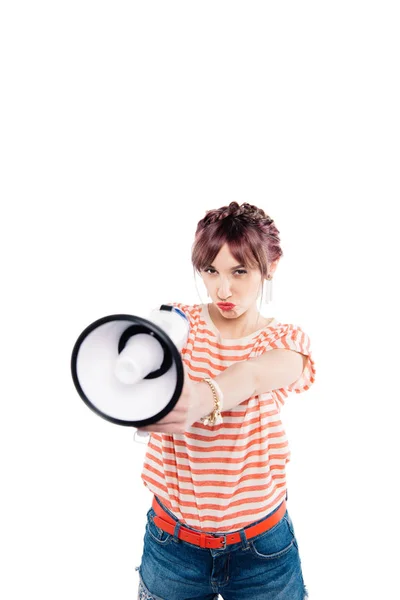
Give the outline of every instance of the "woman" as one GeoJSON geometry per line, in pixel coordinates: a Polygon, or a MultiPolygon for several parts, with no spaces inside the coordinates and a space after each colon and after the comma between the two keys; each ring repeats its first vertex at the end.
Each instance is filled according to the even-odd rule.
{"type": "Polygon", "coordinates": [[[190,335],[182,353],[185,371],[185,384],[176,407],[165,418],[143,430],[152,432],[144,463],[142,479],[154,496],[148,516],[140,574],[139,600],[213,600],[220,594],[225,600],[301,600],[307,597],[293,525],[286,508],[285,466],[289,459],[288,443],[278,414],[288,393],[306,391],[314,381],[315,371],[307,335],[299,327],[263,317],[258,308],[258,298],[263,295],[263,281],[272,279],[282,254],[278,229],[263,210],[251,205],[234,203],[208,212],[198,224],[192,251],[193,266],[203,279],[210,299],[209,304],[190,306],[175,303],[189,317],[190,335]]]}

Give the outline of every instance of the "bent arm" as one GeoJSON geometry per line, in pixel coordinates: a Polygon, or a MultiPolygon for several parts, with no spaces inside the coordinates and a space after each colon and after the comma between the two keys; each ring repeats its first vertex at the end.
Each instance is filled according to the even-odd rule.
{"type": "MultiPolygon", "coordinates": [[[[293,350],[283,349],[274,349],[264,353],[260,356],[233,364],[215,378],[224,396],[224,411],[231,409],[252,396],[289,386],[300,378],[305,366],[307,357],[300,353],[293,350]]],[[[213,409],[213,398],[211,390],[207,383],[199,382],[198,389],[200,398],[199,409],[200,414],[199,418],[209,414],[213,409]]]]}

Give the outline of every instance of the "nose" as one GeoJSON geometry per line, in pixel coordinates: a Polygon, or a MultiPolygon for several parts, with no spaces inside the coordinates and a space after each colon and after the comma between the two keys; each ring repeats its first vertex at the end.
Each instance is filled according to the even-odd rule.
{"type": "Polygon", "coordinates": [[[226,278],[221,278],[220,281],[219,288],[217,292],[218,297],[221,301],[225,301],[230,297],[232,296],[231,290],[228,279],[226,278]]]}

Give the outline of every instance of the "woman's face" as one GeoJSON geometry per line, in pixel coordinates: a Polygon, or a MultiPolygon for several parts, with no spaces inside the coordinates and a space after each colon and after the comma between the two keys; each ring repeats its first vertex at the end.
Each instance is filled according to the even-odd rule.
{"type": "Polygon", "coordinates": [[[222,316],[229,319],[236,318],[244,313],[250,308],[255,307],[258,296],[261,290],[262,282],[261,273],[258,267],[250,269],[240,265],[230,252],[228,245],[224,244],[211,265],[209,265],[202,270],[201,274],[209,295],[212,301],[222,316]]]}

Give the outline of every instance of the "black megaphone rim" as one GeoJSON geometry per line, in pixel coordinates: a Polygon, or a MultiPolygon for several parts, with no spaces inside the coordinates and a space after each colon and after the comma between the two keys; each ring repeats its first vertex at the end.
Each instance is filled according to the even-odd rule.
{"type": "Polygon", "coordinates": [[[103,317],[93,322],[82,331],[74,345],[71,358],[71,368],[72,378],[76,389],[81,398],[88,407],[99,416],[112,423],[123,426],[132,427],[145,427],[157,422],[169,413],[175,406],[182,392],[184,380],[184,372],[182,359],[178,349],[169,336],[156,324],[144,318],[127,314],[115,314],[103,317]],[[81,387],[77,373],[77,361],[80,348],[87,336],[100,326],[113,321],[127,321],[135,325],[143,326],[149,329],[160,343],[170,351],[177,370],[177,383],[172,398],[164,408],[155,415],[146,419],[137,421],[129,421],[118,419],[107,414],[97,408],[89,399],[81,387]]]}

